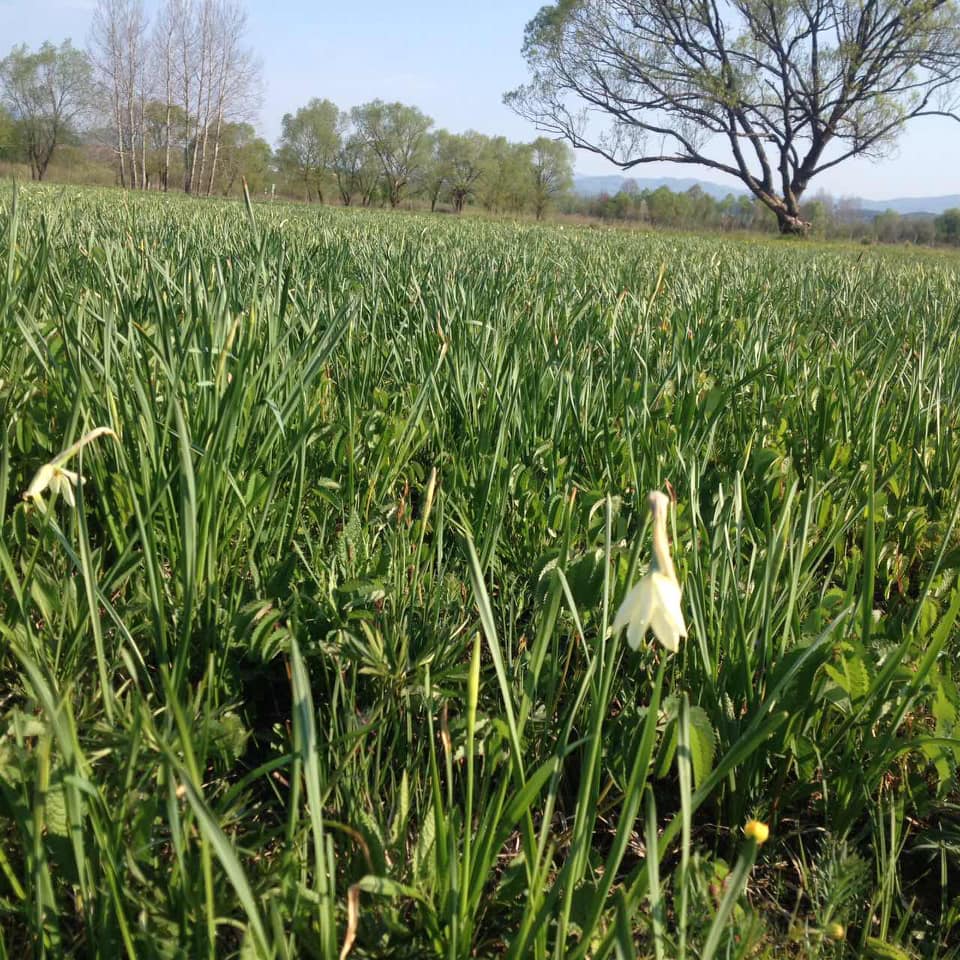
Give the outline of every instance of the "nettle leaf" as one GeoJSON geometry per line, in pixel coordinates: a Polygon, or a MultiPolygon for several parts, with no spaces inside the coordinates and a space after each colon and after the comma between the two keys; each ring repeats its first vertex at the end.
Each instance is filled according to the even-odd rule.
{"type": "Polygon", "coordinates": [[[689,728],[693,773],[694,786],[699,787],[712,771],[715,757],[717,742],[717,734],[705,710],[699,706],[691,706],[689,712],[689,728]]]}
{"type": "MultiPolygon", "coordinates": [[[[706,711],[701,706],[691,706],[689,711],[690,745],[694,784],[697,788],[712,772],[718,737],[706,711]]],[[[672,695],[664,700],[662,708],[662,717],[665,724],[656,762],[654,776],[659,779],[667,776],[675,758],[678,742],[679,699],[672,695]]]]}
{"type": "Polygon", "coordinates": [[[369,856],[375,870],[380,873],[386,873],[385,841],[381,826],[366,809],[358,808],[355,814],[355,827],[365,839],[369,856]]]}
{"type": "Polygon", "coordinates": [[[429,806],[421,821],[420,826],[412,852],[412,871],[413,879],[419,883],[426,883],[433,879],[434,871],[434,850],[436,837],[435,832],[436,827],[433,807],[429,806]]]}
{"type": "Polygon", "coordinates": [[[667,776],[672,765],[678,742],[678,733],[677,726],[679,711],[679,699],[675,696],[669,696],[663,700],[661,707],[661,713],[659,726],[662,726],[662,734],[657,754],[654,777],[660,779],[667,776]]]}
{"type": "Polygon", "coordinates": [[[559,550],[552,550],[540,557],[533,565],[533,579],[536,586],[536,599],[538,603],[544,602],[557,580],[556,572],[559,561],[559,550]]]}
{"type": "Polygon", "coordinates": [[[939,676],[936,680],[936,692],[931,711],[936,722],[935,733],[937,737],[943,739],[936,743],[925,743],[922,748],[923,752],[933,764],[937,772],[939,792],[944,791],[953,783],[957,765],[960,760],[960,740],[956,739],[960,731],[958,720],[956,702],[956,689],[949,679],[939,676]],[[953,747],[943,741],[955,741],[953,747]]]}
{"type": "Polygon", "coordinates": [[[845,650],[838,665],[826,664],[824,670],[836,686],[845,693],[851,704],[855,703],[867,694],[870,688],[871,677],[863,651],[858,647],[852,647],[845,650]]]}
{"type": "Polygon", "coordinates": [[[859,700],[869,692],[871,679],[863,650],[855,648],[850,655],[844,657],[844,667],[847,680],[847,691],[854,702],[859,700]]]}
{"type": "Polygon", "coordinates": [[[596,548],[579,557],[568,569],[567,576],[573,598],[579,609],[590,609],[599,603],[604,581],[605,563],[605,551],[601,548],[596,548]]]}
{"type": "Polygon", "coordinates": [[[53,775],[45,796],[45,826],[48,834],[56,838],[66,839],[69,835],[69,824],[64,786],[61,772],[57,769],[53,775]]]}

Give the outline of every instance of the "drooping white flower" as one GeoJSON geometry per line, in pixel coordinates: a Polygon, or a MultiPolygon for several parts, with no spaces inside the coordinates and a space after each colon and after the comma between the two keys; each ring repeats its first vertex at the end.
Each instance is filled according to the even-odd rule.
{"type": "Polygon", "coordinates": [[[667,515],[669,500],[662,492],[654,491],[648,497],[652,515],[652,536],[653,556],[649,573],[631,588],[617,612],[613,626],[614,636],[626,626],[628,643],[633,650],[638,648],[647,630],[651,629],[659,642],[670,652],[678,652],[680,638],[686,636],[687,632],[681,606],[681,589],[674,570],[667,537],[667,515]]]}
{"type": "Polygon", "coordinates": [[[85,480],[77,473],[55,465],[51,462],[40,468],[23,496],[24,500],[31,500],[43,506],[42,493],[48,488],[54,495],[61,494],[71,507],[75,506],[75,498],[73,488],[85,480]]]}
{"type": "Polygon", "coordinates": [[[46,508],[42,494],[48,489],[54,494],[62,495],[70,506],[74,507],[76,503],[74,492],[74,488],[85,481],[76,471],[65,469],[62,465],[74,456],[87,444],[103,435],[117,436],[109,427],[98,427],[86,434],[48,463],[40,467],[23,496],[24,500],[34,501],[42,510],[46,508]]]}

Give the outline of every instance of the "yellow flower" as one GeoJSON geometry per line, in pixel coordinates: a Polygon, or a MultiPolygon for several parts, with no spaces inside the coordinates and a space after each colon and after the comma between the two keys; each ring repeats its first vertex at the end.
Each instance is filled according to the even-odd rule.
{"type": "Polygon", "coordinates": [[[637,649],[648,629],[652,629],[658,641],[670,652],[678,652],[680,638],[686,636],[687,632],[681,606],[681,589],[675,573],[669,550],[666,526],[669,499],[662,493],[655,491],[648,496],[653,522],[653,556],[650,572],[634,585],[623,601],[614,619],[613,630],[614,636],[627,627],[627,641],[631,648],[637,649]]]}
{"type": "Polygon", "coordinates": [[[825,931],[826,936],[830,939],[837,942],[844,940],[846,935],[846,930],[843,924],[837,922],[833,922],[828,924],[825,931]]]}
{"type": "Polygon", "coordinates": [[[749,839],[753,839],[759,847],[769,839],[770,830],[768,825],[758,820],[750,820],[744,827],[744,834],[749,839]]]}
{"type": "Polygon", "coordinates": [[[74,488],[85,481],[77,472],[65,469],[62,465],[74,456],[87,444],[103,435],[117,436],[109,427],[98,427],[84,435],[83,437],[38,470],[24,494],[22,499],[33,501],[43,510],[45,506],[42,494],[48,489],[55,495],[62,495],[71,507],[75,506],[74,488]]]}

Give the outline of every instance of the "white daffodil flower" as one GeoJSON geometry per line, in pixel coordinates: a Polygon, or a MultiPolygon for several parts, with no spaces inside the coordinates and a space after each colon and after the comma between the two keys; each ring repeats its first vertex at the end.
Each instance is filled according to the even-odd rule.
{"type": "Polygon", "coordinates": [[[23,499],[33,501],[43,506],[42,494],[48,487],[53,495],[62,495],[72,508],[76,504],[73,488],[85,480],[75,472],[49,463],[41,467],[38,471],[30,485],[23,495],[23,499]]]}
{"type": "Polygon", "coordinates": [[[76,471],[65,469],[62,465],[74,456],[87,444],[103,435],[116,436],[110,428],[99,427],[89,432],[51,461],[40,468],[23,495],[23,499],[36,503],[43,511],[45,507],[43,493],[48,489],[55,495],[61,495],[72,508],[76,504],[74,488],[85,481],[76,471]]]}
{"type": "Polygon", "coordinates": [[[670,500],[662,493],[654,490],[649,496],[653,529],[652,537],[653,553],[650,572],[633,586],[618,609],[613,626],[614,637],[626,626],[628,643],[632,649],[637,649],[647,630],[651,629],[662,646],[670,652],[678,652],[680,638],[688,635],[681,607],[681,590],[670,555],[667,533],[667,514],[670,500]]]}

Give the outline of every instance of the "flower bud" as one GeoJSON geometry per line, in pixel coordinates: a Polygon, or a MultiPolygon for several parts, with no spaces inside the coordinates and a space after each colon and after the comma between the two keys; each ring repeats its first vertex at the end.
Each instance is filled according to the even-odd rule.
{"type": "Polygon", "coordinates": [[[832,922],[827,925],[825,932],[826,936],[831,940],[838,942],[844,940],[846,935],[846,930],[843,924],[836,922],[832,922]]]}
{"type": "Polygon", "coordinates": [[[744,833],[747,838],[755,841],[758,846],[766,842],[769,837],[770,831],[768,825],[758,820],[749,820],[744,828],[744,833]]]}

